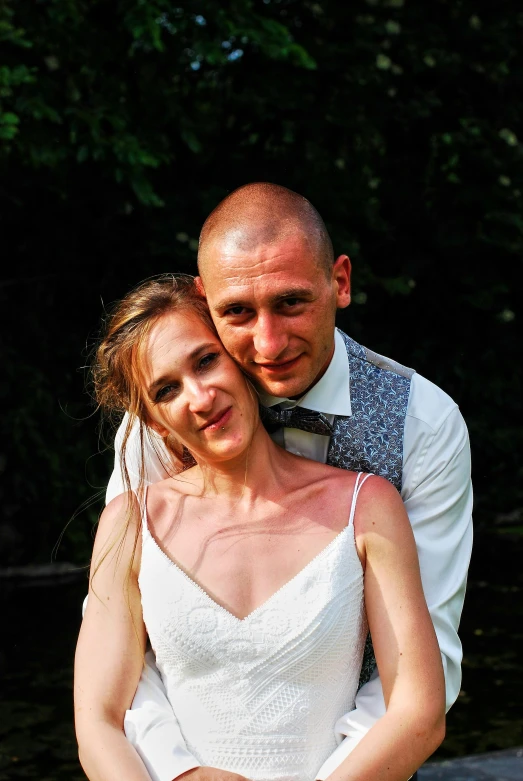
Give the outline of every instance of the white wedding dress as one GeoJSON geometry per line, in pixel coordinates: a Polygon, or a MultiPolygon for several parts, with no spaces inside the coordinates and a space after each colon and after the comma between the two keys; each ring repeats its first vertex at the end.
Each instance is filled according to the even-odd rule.
{"type": "Polygon", "coordinates": [[[143,549],[139,578],[144,620],[165,688],[189,751],[204,765],[230,770],[255,781],[314,781],[317,771],[337,746],[334,727],[339,718],[352,709],[357,689],[367,629],[363,598],[363,573],[355,545],[353,522],[358,491],[368,475],[358,475],[347,526],[300,572],[244,619],[239,619],[218,604],[162,551],[148,530],[146,514],[143,519],[143,549]]]}

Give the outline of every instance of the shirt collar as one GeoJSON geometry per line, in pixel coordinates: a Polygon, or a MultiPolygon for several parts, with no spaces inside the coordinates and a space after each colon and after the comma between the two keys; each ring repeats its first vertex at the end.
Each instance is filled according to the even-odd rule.
{"type": "Polygon", "coordinates": [[[303,396],[297,400],[273,396],[260,392],[259,397],[262,404],[267,407],[271,407],[277,404],[281,404],[285,407],[299,406],[326,414],[348,416],[352,415],[350,397],[350,375],[348,357],[343,338],[336,328],[334,354],[326,371],[317,383],[303,396]]]}

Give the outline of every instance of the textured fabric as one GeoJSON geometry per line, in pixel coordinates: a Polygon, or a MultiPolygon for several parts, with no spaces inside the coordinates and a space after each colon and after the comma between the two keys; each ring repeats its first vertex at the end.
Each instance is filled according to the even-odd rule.
{"type": "Polygon", "coordinates": [[[154,655],[150,649],[145,653],[145,662],[140,681],[132,706],[135,710],[126,711],[124,722],[124,729],[128,740],[135,748],[147,768],[151,781],[173,781],[174,777],[168,768],[175,763],[178,776],[196,767],[198,763],[185,747],[181,733],[170,706],[163,711],[158,711],[157,704],[158,700],[163,694],[163,684],[155,663],[154,655]],[[145,716],[140,721],[133,718],[137,709],[145,716]]]}
{"type": "Polygon", "coordinates": [[[327,417],[321,413],[298,406],[288,409],[282,409],[275,407],[268,408],[260,405],[259,409],[262,422],[269,432],[281,427],[296,428],[311,433],[326,436],[330,436],[333,430],[332,426],[327,417]]]}
{"type": "Polygon", "coordinates": [[[403,435],[411,382],[410,378],[389,369],[385,369],[370,360],[371,354],[343,333],[349,361],[352,416],[337,416],[327,458],[327,464],[350,470],[370,472],[385,477],[401,492],[403,453],[403,435]]]}
{"type": "Polygon", "coordinates": [[[163,682],[188,750],[202,764],[237,772],[254,781],[313,781],[319,768],[337,746],[333,725],[354,704],[367,628],[363,599],[363,573],[356,549],[353,526],[356,491],[347,526],[315,558],[262,605],[241,620],[221,607],[164,553],[151,536],[144,513],[142,558],[139,579],[144,619],[163,682]]]}
{"type": "MultiPolygon", "coordinates": [[[[438,387],[420,375],[362,347],[357,350],[358,358],[405,377],[412,377],[404,426],[402,485],[401,493],[413,530],[419,556],[424,592],[440,646],[445,674],[447,709],[451,707],[460,691],[462,650],[457,631],[465,593],[466,577],[472,547],[472,490],[470,478],[470,450],[466,425],[455,402],[438,387]]],[[[354,749],[372,726],[386,712],[380,679],[375,670],[371,678],[357,693],[354,708],[342,716],[335,726],[336,740],[340,743],[317,774],[317,779],[325,780],[354,749]]],[[[361,395],[350,378],[349,363],[343,334],[336,329],[334,356],[325,374],[298,402],[307,408],[323,412],[334,422],[334,415],[348,416],[352,415],[351,394],[361,395]]],[[[157,775],[152,775],[153,781],[171,781],[185,770],[185,746],[164,689],[155,689],[156,722],[171,722],[170,745],[174,747],[171,762],[149,750],[151,743],[144,742],[137,745],[157,767],[157,775]],[[179,748],[184,759],[180,763],[174,755],[179,748]]],[[[273,434],[273,439],[294,453],[326,463],[330,438],[293,429],[282,429],[273,434]]],[[[120,468],[120,449],[126,422],[124,418],[115,441],[115,467],[107,492],[107,501],[125,490],[120,468]]],[[[167,477],[155,449],[149,447],[146,439],[146,481],[151,482],[167,477]]],[[[125,720],[135,722],[137,736],[154,732],[149,711],[134,705],[125,720]]],[[[133,486],[137,485],[139,467],[138,450],[135,445],[138,431],[134,426],[127,451],[127,462],[133,486]]],[[[285,399],[262,397],[263,404],[286,403],[285,399]]],[[[146,662],[144,677],[151,674],[146,662]]],[[[365,371],[358,375],[365,380],[365,371]]]]}
{"type": "MultiPolygon", "coordinates": [[[[370,472],[387,478],[401,492],[403,453],[403,435],[410,389],[410,377],[407,370],[397,364],[390,362],[385,366],[378,365],[381,356],[366,350],[346,335],[342,334],[348,355],[351,387],[351,416],[336,416],[327,459],[328,464],[349,470],[370,472]],[[404,370],[401,374],[396,369],[404,370]]],[[[376,666],[370,634],[366,641],[359,686],[368,682],[376,666]]]]}

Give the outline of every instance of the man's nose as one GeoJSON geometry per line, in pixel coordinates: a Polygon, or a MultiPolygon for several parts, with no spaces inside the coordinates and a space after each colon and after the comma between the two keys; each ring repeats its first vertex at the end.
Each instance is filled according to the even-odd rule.
{"type": "Polygon", "coordinates": [[[185,392],[187,396],[190,411],[193,413],[204,413],[208,412],[212,409],[216,396],[216,392],[215,388],[198,379],[192,379],[185,382],[185,392]]]}
{"type": "Polygon", "coordinates": [[[257,354],[263,359],[268,360],[275,360],[284,352],[288,345],[288,338],[285,331],[276,317],[269,315],[259,315],[256,322],[253,337],[254,346],[257,354]]]}

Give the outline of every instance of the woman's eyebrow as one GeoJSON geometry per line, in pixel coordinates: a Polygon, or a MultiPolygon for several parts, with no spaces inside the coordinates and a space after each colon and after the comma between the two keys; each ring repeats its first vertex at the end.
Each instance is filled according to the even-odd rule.
{"type": "Polygon", "coordinates": [[[168,374],[163,375],[152,382],[149,386],[147,391],[150,399],[153,400],[155,391],[160,387],[167,382],[169,378],[168,374]]]}

